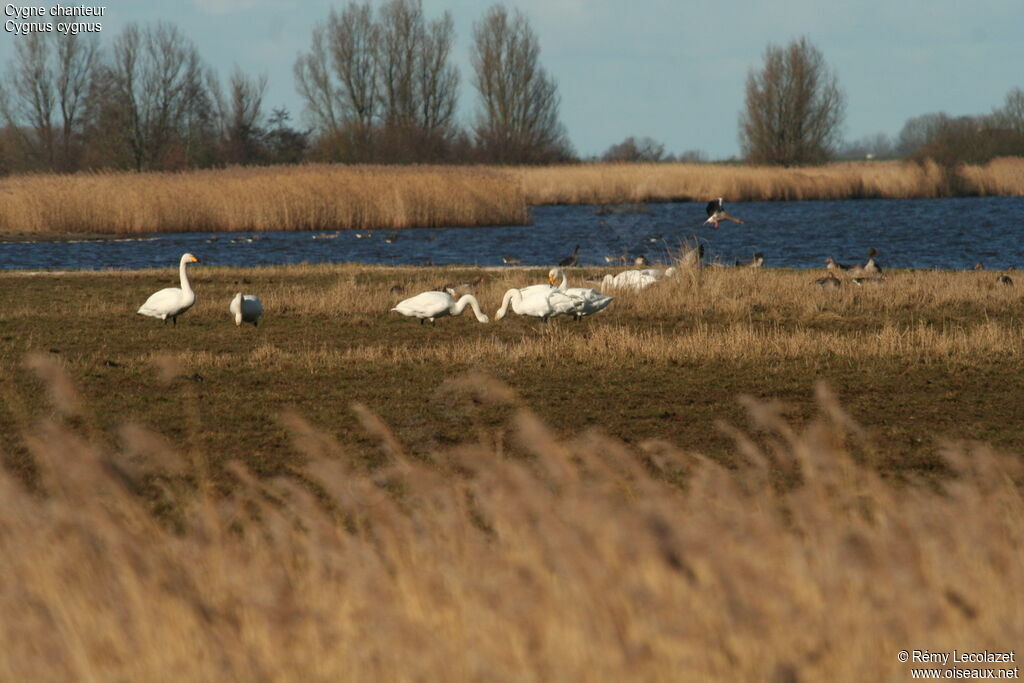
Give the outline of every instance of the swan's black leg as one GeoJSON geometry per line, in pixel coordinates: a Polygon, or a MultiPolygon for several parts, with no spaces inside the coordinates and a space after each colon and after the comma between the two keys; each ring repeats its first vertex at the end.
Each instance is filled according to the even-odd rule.
{"type": "Polygon", "coordinates": [[[424,324],[425,320],[425,318],[420,318],[420,322],[421,326],[424,324]]]}

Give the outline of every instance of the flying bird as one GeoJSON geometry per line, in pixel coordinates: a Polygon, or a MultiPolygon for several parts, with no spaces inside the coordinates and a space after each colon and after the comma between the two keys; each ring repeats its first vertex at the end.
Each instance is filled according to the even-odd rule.
{"type": "Polygon", "coordinates": [[[711,223],[714,228],[717,229],[720,221],[730,220],[743,225],[745,221],[732,216],[725,211],[722,196],[716,199],[708,202],[706,209],[708,218],[703,224],[711,223]]]}

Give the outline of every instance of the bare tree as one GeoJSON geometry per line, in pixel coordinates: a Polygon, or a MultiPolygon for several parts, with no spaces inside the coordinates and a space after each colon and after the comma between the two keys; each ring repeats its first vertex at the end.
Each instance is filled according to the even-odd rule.
{"type": "Polygon", "coordinates": [[[1014,88],[1007,93],[1003,106],[993,112],[993,117],[997,126],[1010,130],[1019,135],[1024,135],[1024,89],[1014,88]]]}
{"type": "Polygon", "coordinates": [[[82,128],[83,106],[92,72],[99,54],[99,43],[95,38],[73,35],[31,33],[15,42],[15,55],[8,78],[10,89],[0,87],[0,110],[7,125],[18,132],[23,147],[41,165],[52,170],[69,171],[75,168],[74,144],[82,128]]]}
{"type": "Polygon", "coordinates": [[[295,66],[297,86],[315,126],[328,138],[334,139],[340,157],[362,161],[381,158],[388,160],[420,160],[440,154],[455,134],[454,117],[456,108],[459,78],[457,69],[448,62],[454,40],[454,24],[449,12],[430,22],[425,17],[420,0],[391,0],[380,7],[376,19],[369,3],[350,3],[340,12],[332,11],[326,23],[315,27],[310,52],[301,56],[295,66]]]}
{"type": "Polygon", "coordinates": [[[603,161],[614,162],[658,162],[667,160],[664,145],[649,137],[637,138],[630,136],[620,143],[610,146],[601,157],[603,161]]]}
{"type": "Polygon", "coordinates": [[[213,117],[213,107],[209,94],[207,76],[195,47],[173,24],[159,22],[144,29],[135,24],[128,24],[114,41],[112,62],[106,68],[106,84],[111,90],[104,111],[116,124],[129,153],[132,166],[139,171],[157,166],[175,143],[181,143],[186,151],[193,144],[196,128],[206,128],[213,117]]]}
{"type": "Polygon", "coordinates": [[[230,163],[244,164],[260,161],[262,154],[262,139],[264,132],[261,126],[263,118],[262,104],[267,84],[267,75],[262,75],[254,79],[247,76],[236,66],[230,77],[226,101],[219,104],[223,133],[223,159],[230,163]]]}
{"type": "Polygon", "coordinates": [[[750,162],[783,165],[798,165],[824,162],[833,155],[839,141],[845,110],[845,97],[838,85],[837,77],[828,67],[821,52],[804,36],[783,47],[769,45],[765,52],[763,67],[758,71],[751,71],[747,78],[745,108],[739,118],[739,141],[744,155],[750,162]]]}
{"type": "Polygon", "coordinates": [[[488,159],[502,163],[537,163],[565,158],[571,155],[564,127],[559,120],[559,98],[556,84],[539,63],[540,48],[538,39],[524,15],[517,10],[510,13],[503,4],[491,7],[480,21],[474,24],[474,42],[471,54],[475,86],[482,100],[475,128],[477,144],[488,159]]]}

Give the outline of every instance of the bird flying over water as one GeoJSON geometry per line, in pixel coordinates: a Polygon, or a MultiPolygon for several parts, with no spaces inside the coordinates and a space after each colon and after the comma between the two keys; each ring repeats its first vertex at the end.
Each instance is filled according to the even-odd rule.
{"type": "Polygon", "coordinates": [[[729,220],[742,224],[746,221],[732,216],[725,211],[722,196],[707,203],[706,210],[708,218],[703,224],[711,223],[714,228],[717,229],[720,221],[729,220]]]}

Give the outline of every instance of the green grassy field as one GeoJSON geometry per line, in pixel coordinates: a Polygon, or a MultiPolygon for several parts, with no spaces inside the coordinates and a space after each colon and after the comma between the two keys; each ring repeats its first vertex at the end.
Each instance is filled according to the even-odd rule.
{"type": "MultiPolygon", "coordinates": [[[[545,271],[310,266],[246,269],[191,267],[198,303],[173,326],[134,313],[151,292],[177,282],[172,269],[118,273],[0,273],[0,557],[5,558],[0,589],[0,680],[589,680],[905,681],[912,667],[896,659],[900,649],[1011,651],[1024,638],[1024,460],[1022,303],[1019,286],[1002,286],[987,272],[892,272],[884,285],[821,291],[812,272],[705,268],[617,298],[609,308],[582,322],[512,318],[480,325],[469,314],[424,326],[389,311],[396,283],[411,293],[484,277],[475,294],[491,316],[506,288],[545,281],[545,271]],[[260,295],[267,311],[259,328],[234,326],[227,305],[237,290],[260,295]]],[[[572,269],[572,284],[595,269],[572,269]]]]}

